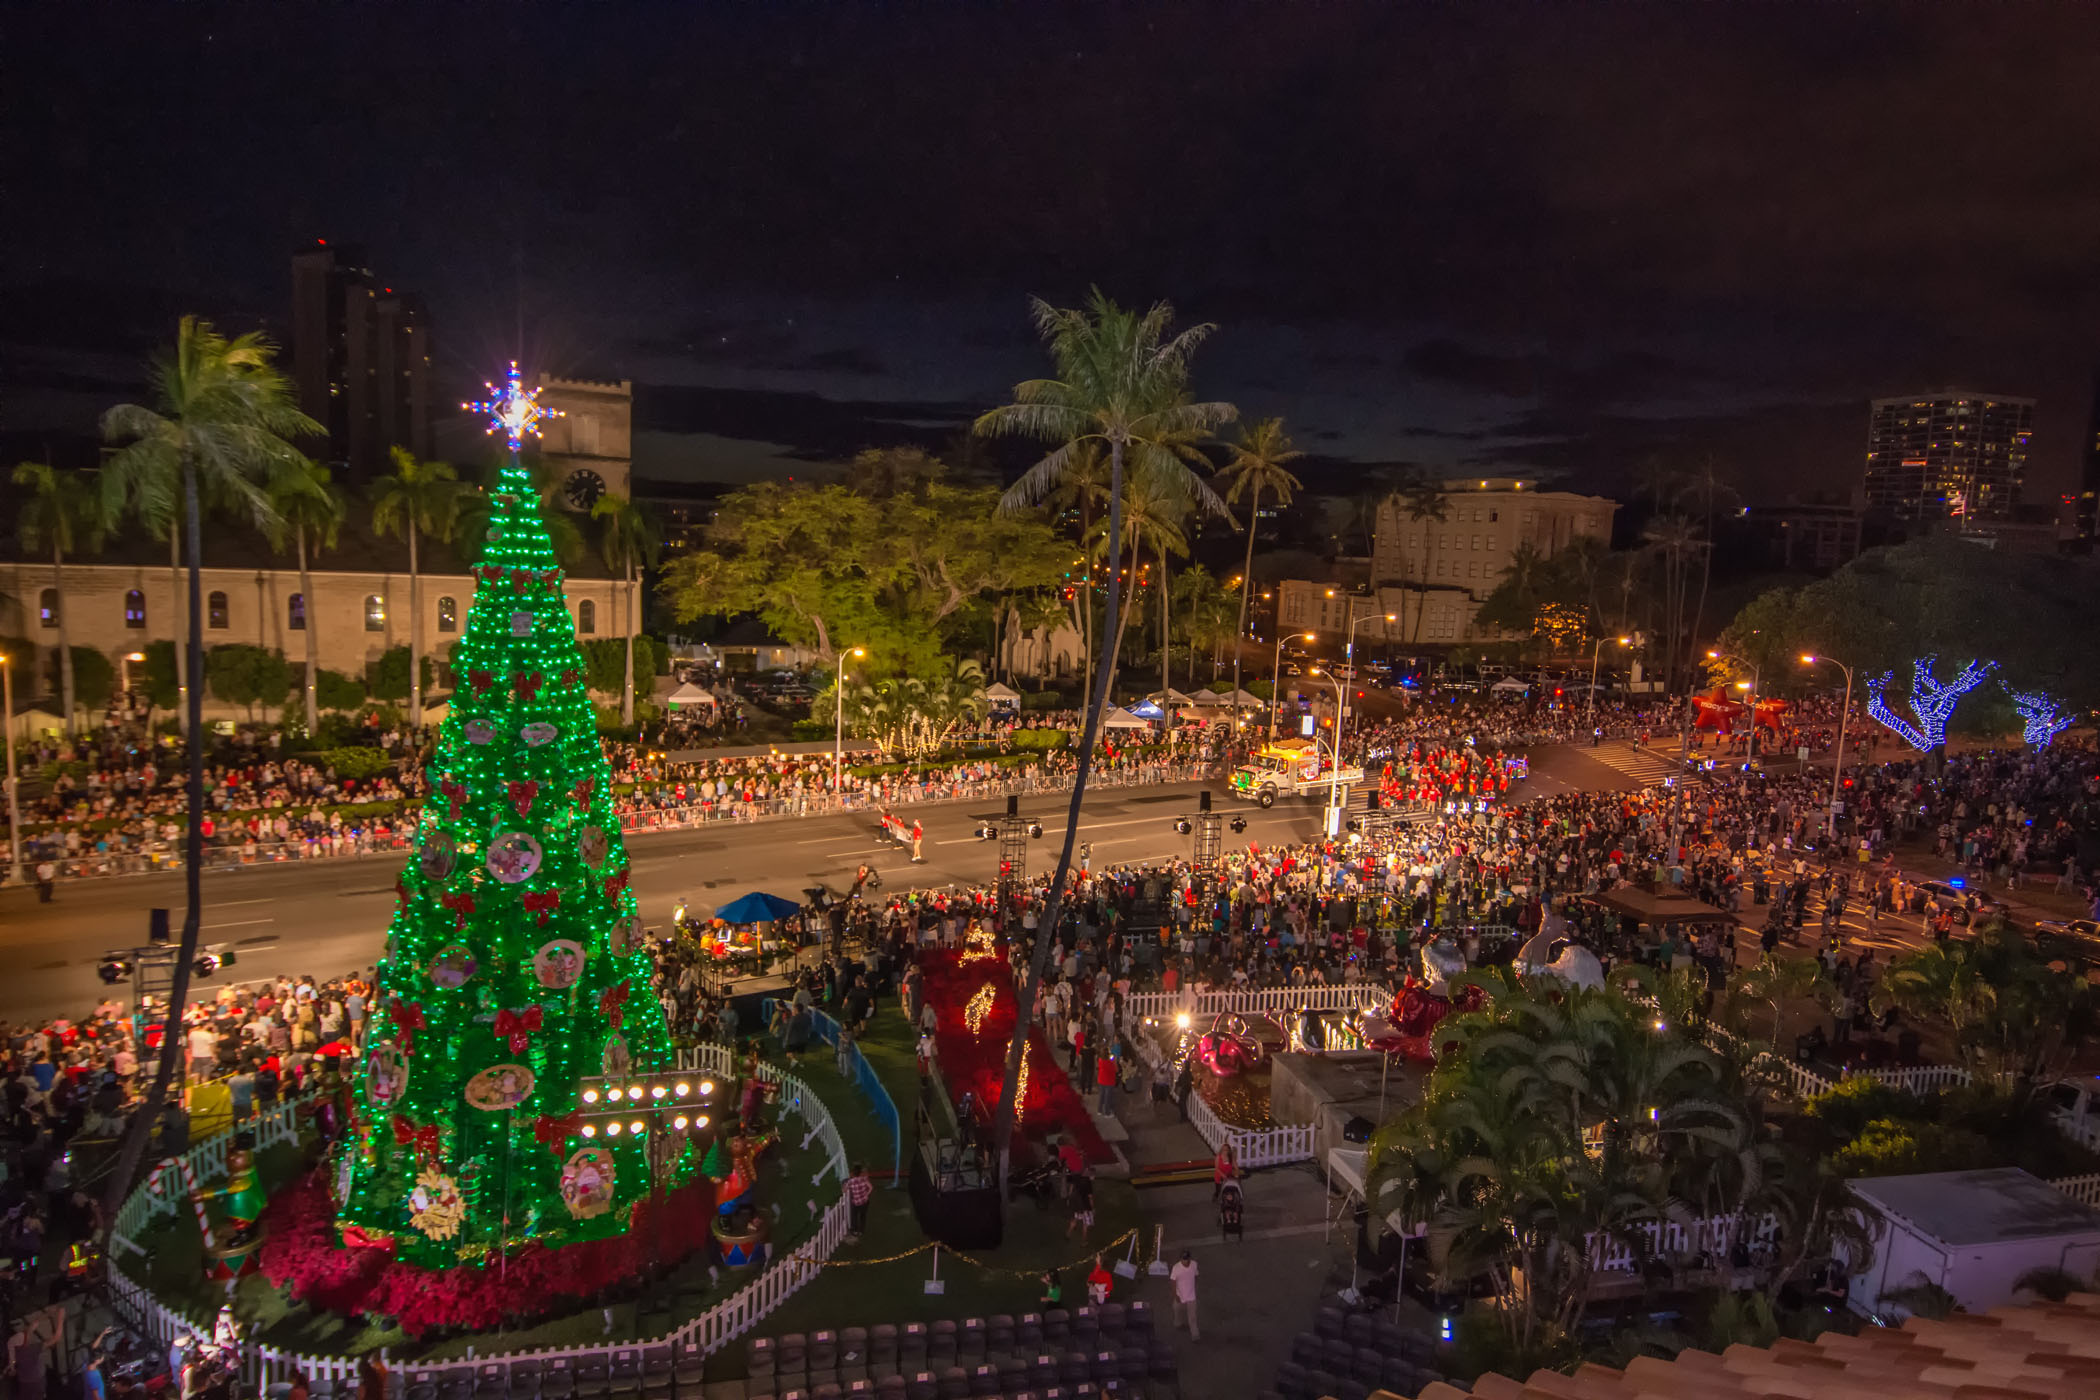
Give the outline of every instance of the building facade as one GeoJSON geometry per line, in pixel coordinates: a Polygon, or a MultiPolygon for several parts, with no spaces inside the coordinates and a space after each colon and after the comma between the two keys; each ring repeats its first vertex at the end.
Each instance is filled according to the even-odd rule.
{"type": "MultiPolygon", "coordinates": [[[[202,570],[204,645],[243,644],[262,646],[303,665],[308,628],[312,628],[319,667],[359,676],[387,650],[410,641],[410,582],[408,574],[312,569],[313,599],[304,596],[298,571],[208,567],[202,570]]],[[[61,588],[53,584],[49,565],[0,563],[0,634],[21,636],[37,646],[40,676],[56,643],[60,608],[65,610],[70,645],[98,649],[118,664],[137,659],[150,642],[175,640],[185,632],[188,576],[163,566],[68,565],[61,588]]],[[[465,625],[476,582],[464,574],[419,574],[421,643],[426,654],[442,661],[465,625]]],[[[618,582],[571,578],[564,584],[579,636],[583,640],[623,635],[618,582]]]]}
{"type": "Polygon", "coordinates": [[[2019,505],[2036,400],[1948,388],[1926,394],[1874,399],[1871,406],[1864,489],[1867,508],[1899,521],[1959,518],[1989,520],[2010,519],[2019,505]]]}
{"type": "Polygon", "coordinates": [[[2081,447],[2080,475],[2077,489],[2068,502],[2067,543],[2072,552],[2091,554],[2100,538],[2100,381],[2096,381],[2092,406],[2081,447]]]}
{"type": "Polygon", "coordinates": [[[1443,481],[1443,519],[1413,516],[1405,500],[1391,500],[1381,506],[1375,522],[1369,594],[1354,594],[1336,585],[1288,579],[1277,586],[1277,626],[1284,631],[1346,631],[1352,617],[1364,618],[1355,631],[1358,638],[1385,643],[1449,644],[1470,640],[1501,640],[1480,634],[1473,623],[1480,604],[1502,582],[1519,550],[1527,544],[1547,558],[1579,541],[1593,540],[1608,548],[1617,503],[1606,498],[1541,489],[1530,479],[1503,477],[1443,481]]]}
{"type": "Polygon", "coordinates": [[[1747,509],[1743,519],[1755,535],[1768,566],[1782,571],[1828,573],[1855,559],[1862,549],[1863,513],[1858,506],[1840,502],[1789,502],[1780,505],[1747,509]]]}
{"type": "Polygon", "coordinates": [[[602,494],[631,498],[633,382],[572,380],[540,375],[537,380],[540,408],[560,414],[542,422],[537,454],[560,471],[561,501],[572,510],[587,513],[602,494]]]}
{"type": "Polygon", "coordinates": [[[390,448],[400,446],[421,458],[431,455],[434,386],[428,316],[420,298],[382,285],[369,269],[361,249],[322,242],[293,254],[292,375],[301,409],[325,427],[326,439],[306,444],[312,454],[336,467],[347,481],[361,484],[387,472],[390,448]]]}

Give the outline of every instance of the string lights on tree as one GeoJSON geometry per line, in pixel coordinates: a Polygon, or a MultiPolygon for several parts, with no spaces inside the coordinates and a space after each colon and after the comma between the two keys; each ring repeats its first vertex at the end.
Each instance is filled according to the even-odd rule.
{"type": "Polygon", "coordinates": [[[655,996],[607,767],[584,682],[584,664],[540,502],[517,450],[547,416],[515,368],[479,407],[510,450],[495,488],[470,613],[450,663],[459,680],[427,770],[431,791],[397,895],[379,975],[373,1026],[356,1078],[354,1130],[344,1136],[332,1177],[338,1222],[356,1243],[390,1244],[400,1261],[429,1268],[498,1260],[523,1240],[550,1247],[625,1234],[638,1202],[691,1176],[700,1147],[684,1133],[634,1132],[667,1112],[671,1126],[690,1128],[704,1094],[680,1091],[668,1029],[655,996]],[[624,1094],[620,1117],[603,1112],[615,1087],[624,1094]]]}
{"type": "Polygon", "coordinates": [[[2007,686],[2006,690],[2023,721],[2023,739],[2028,745],[2039,748],[2051,745],[2055,737],[2075,722],[2075,715],[2065,711],[2060,702],[2041,692],[2022,692],[2007,686]]]}
{"type": "Polygon", "coordinates": [[[1866,681],[1868,714],[1920,752],[1931,752],[1945,744],[1948,723],[1961,698],[1979,687],[1996,670],[1997,662],[1971,661],[1955,678],[1943,683],[1934,678],[1932,668],[1937,658],[1929,654],[1913,662],[1909,707],[1916,723],[1899,715],[1887,704],[1886,691],[1894,672],[1885,672],[1866,681]]]}

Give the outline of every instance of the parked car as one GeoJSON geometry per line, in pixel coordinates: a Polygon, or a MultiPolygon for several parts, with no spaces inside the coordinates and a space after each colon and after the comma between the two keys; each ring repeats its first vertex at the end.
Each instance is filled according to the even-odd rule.
{"type": "Polygon", "coordinates": [[[1489,694],[1506,698],[1520,698],[1530,695],[1532,687],[1529,682],[1513,677],[1509,677],[1493,683],[1489,688],[1489,694]]]}

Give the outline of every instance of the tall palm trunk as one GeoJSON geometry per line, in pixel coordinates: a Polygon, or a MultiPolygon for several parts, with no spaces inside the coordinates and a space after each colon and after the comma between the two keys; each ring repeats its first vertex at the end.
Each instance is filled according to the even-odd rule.
{"type": "MultiPolygon", "coordinates": [[[[178,684],[178,708],[183,732],[186,738],[190,735],[189,683],[187,661],[187,640],[184,634],[178,629],[173,645],[178,684]]],[[[179,522],[170,529],[171,569],[170,607],[172,612],[182,597],[181,547],[182,529],[179,522]]]]}
{"type": "MultiPolygon", "coordinates": [[[[1063,895],[1071,869],[1082,806],[1091,769],[1093,751],[1107,703],[1113,666],[1097,659],[1092,695],[1086,712],[1059,858],[1023,984],[1017,990],[1015,1026],[1007,1054],[993,1136],[1000,1179],[1000,1200],[1005,1201],[1011,1138],[1016,1119],[1018,1077],[1032,1027],[1032,1011],[1044,977],[1051,949],[1056,945],[1063,895]]],[[[1119,554],[1122,507],[1123,452],[1121,440],[1112,440],[1110,502],[1106,556],[1113,564],[1119,554]]],[[[1107,607],[1111,616],[1117,612],[1120,592],[1118,576],[1112,566],[1107,588],[1107,607]]]]}
{"type": "MultiPolygon", "coordinates": [[[[1170,689],[1170,659],[1171,653],[1170,634],[1170,602],[1167,558],[1164,543],[1156,546],[1156,554],[1161,567],[1160,589],[1161,659],[1161,688],[1163,693],[1170,689]]],[[[1172,727],[1173,718],[1170,711],[1168,718],[1168,728],[1172,727]]]]}
{"type": "Polygon", "coordinates": [[[1233,670],[1234,682],[1233,717],[1235,735],[1238,729],[1240,714],[1240,694],[1242,686],[1242,650],[1246,634],[1252,581],[1252,561],[1258,517],[1258,509],[1261,487],[1257,479],[1250,490],[1250,514],[1238,614],[1233,644],[1233,670]]]}
{"type": "Polygon", "coordinates": [[[420,677],[421,639],[419,600],[418,531],[412,520],[408,531],[410,550],[410,598],[409,602],[410,622],[410,705],[409,716],[412,732],[419,732],[423,724],[422,695],[420,677]]]}
{"type": "MultiPolygon", "coordinates": [[[[1105,666],[1110,679],[1108,688],[1111,693],[1120,668],[1120,656],[1131,615],[1135,610],[1137,569],[1139,561],[1139,541],[1134,538],[1127,572],[1130,582],[1130,597],[1118,607],[1116,589],[1119,560],[1111,553],[1111,584],[1104,621],[1104,633],[1112,621],[1114,625],[1111,643],[1105,654],[1105,666]]],[[[1120,526],[1120,509],[1111,507],[1111,521],[1120,526]]]]}
{"type": "Polygon", "coordinates": [[[185,655],[187,746],[185,869],[186,907],[167,1006],[163,1010],[163,1034],[158,1066],[144,1102],[127,1125],[116,1163],[105,1189],[103,1220],[113,1222],[140,1164],[148,1134],[153,1130],[188,1045],[181,1020],[199,944],[202,899],[203,739],[201,708],[203,689],[202,644],[201,533],[198,488],[193,465],[185,453],[183,464],[184,522],[188,558],[187,647],[185,655]]]}
{"type": "Polygon", "coordinates": [[[317,647],[314,605],[304,527],[300,526],[295,529],[297,544],[299,573],[302,592],[302,619],[305,641],[304,711],[307,731],[310,736],[318,733],[317,690],[317,647]]]}
{"type": "Polygon", "coordinates": [[[632,727],[635,721],[634,678],[634,565],[630,557],[627,568],[627,586],[624,602],[624,611],[626,635],[622,719],[623,726],[632,727]]]}
{"type": "MultiPolygon", "coordinates": [[[[76,699],[75,676],[69,641],[68,616],[70,609],[64,590],[62,576],[63,561],[62,550],[54,537],[53,546],[53,567],[54,591],[57,601],[56,614],[64,726],[65,733],[74,733],[76,699]]],[[[55,538],[58,532],[55,527],[52,532],[55,538]]]]}

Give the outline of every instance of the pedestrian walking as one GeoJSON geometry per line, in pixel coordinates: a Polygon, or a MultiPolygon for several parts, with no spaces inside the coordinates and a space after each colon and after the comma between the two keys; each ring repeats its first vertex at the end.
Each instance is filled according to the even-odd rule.
{"type": "Polygon", "coordinates": [[[853,1174],[846,1183],[846,1191],[849,1207],[849,1238],[856,1241],[864,1234],[868,1209],[874,1188],[865,1163],[855,1165],[853,1174]]]}
{"type": "Polygon", "coordinates": [[[1199,1267],[1186,1248],[1168,1273],[1173,1290],[1173,1325],[1178,1329],[1186,1327],[1193,1342],[1201,1340],[1197,1312],[1197,1282],[1199,1267]]]}
{"type": "Polygon", "coordinates": [[[910,838],[912,850],[911,859],[913,863],[924,863],[922,847],[924,833],[921,822],[915,818],[910,831],[910,838]]]}

